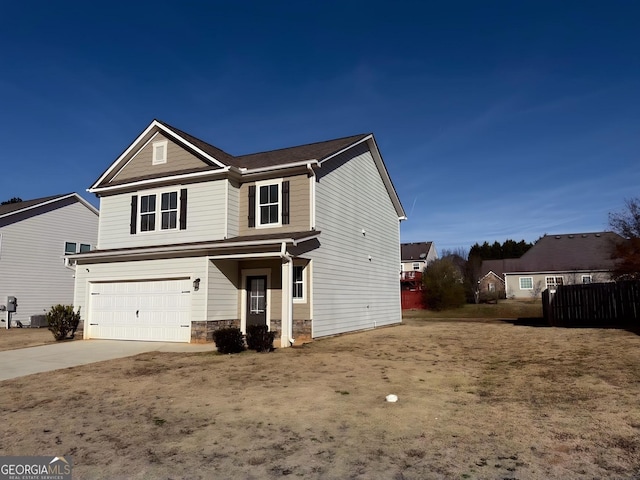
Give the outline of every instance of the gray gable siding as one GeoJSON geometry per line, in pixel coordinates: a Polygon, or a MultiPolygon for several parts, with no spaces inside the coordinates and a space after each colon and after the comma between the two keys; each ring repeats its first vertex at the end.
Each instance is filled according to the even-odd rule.
{"type": "Polygon", "coordinates": [[[65,241],[88,244],[95,248],[97,242],[98,216],[75,199],[71,198],[0,220],[0,304],[4,305],[8,295],[17,297],[18,303],[17,312],[12,315],[12,320],[28,324],[30,316],[44,314],[55,304],[72,304],[74,292],[74,270],[65,267],[63,258],[65,241]]]}
{"type": "Polygon", "coordinates": [[[317,227],[321,232],[320,247],[306,255],[312,259],[312,297],[313,337],[319,337],[402,322],[398,274],[400,262],[399,218],[370,153],[365,144],[340,155],[324,164],[318,173],[316,189],[316,217],[317,227]]]}

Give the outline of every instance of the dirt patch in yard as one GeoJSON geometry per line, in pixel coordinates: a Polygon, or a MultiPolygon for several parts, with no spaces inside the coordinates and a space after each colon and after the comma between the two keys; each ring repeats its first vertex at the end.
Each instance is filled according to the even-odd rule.
{"type": "Polygon", "coordinates": [[[621,330],[537,328],[502,322],[425,321],[414,317],[405,325],[317,341],[306,346],[262,354],[248,352],[238,355],[153,353],[2,382],[0,392],[2,433],[0,455],[72,455],[75,478],[181,479],[346,478],[422,479],[429,478],[627,478],[640,476],[640,337],[621,330]],[[397,394],[398,403],[384,402],[387,394],[397,394]]]}
{"type": "MultiPolygon", "coordinates": [[[[53,335],[47,328],[14,328],[8,329],[4,328],[0,328],[0,351],[9,350],[34,346],[42,345],[55,342],[53,335]]],[[[76,339],[82,339],[82,331],[76,332],[76,339]]]]}

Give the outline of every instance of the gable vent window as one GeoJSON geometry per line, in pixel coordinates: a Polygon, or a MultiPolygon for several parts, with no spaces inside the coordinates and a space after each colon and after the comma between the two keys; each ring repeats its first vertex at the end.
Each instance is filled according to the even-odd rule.
{"type": "Polygon", "coordinates": [[[164,140],[162,141],[153,142],[152,146],[153,150],[153,155],[152,164],[154,165],[163,164],[167,163],[167,149],[168,141],[164,140]]]}

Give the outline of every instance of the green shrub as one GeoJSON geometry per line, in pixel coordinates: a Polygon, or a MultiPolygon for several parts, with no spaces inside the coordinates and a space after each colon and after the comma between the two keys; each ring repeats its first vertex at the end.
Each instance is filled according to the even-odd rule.
{"type": "Polygon", "coordinates": [[[259,352],[269,352],[274,350],[273,344],[275,337],[275,331],[269,331],[267,325],[251,325],[247,327],[246,343],[249,349],[259,352]]]}
{"type": "Polygon", "coordinates": [[[213,336],[218,352],[225,354],[229,354],[238,353],[244,351],[245,349],[244,337],[240,329],[235,327],[230,327],[217,330],[213,332],[213,336]]]}
{"type": "Polygon", "coordinates": [[[80,309],[75,313],[72,305],[61,305],[59,304],[52,307],[50,311],[45,315],[48,323],[48,328],[52,333],[56,341],[63,340],[67,338],[74,338],[77,329],[80,321],[80,309]]]}
{"type": "Polygon", "coordinates": [[[424,289],[423,291],[425,303],[429,309],[438,311],[443,310],[462,307],[466,302],[465,291],[463,283],[463,277],[460,271],[452,261],[448,257],[430,262],[424,273],[423,280],[424,289]]]}

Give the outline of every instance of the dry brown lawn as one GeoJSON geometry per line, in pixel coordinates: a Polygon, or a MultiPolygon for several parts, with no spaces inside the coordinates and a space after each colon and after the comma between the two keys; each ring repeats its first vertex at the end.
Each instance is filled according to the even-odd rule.
{"type": "MultiPolygon", "coordinates": [[[[9,350],[28,347],[42,345],[55,342],[53,335],[47,328],[10,328],[12,329],[0,328],[0,351],[9,350]]],[[[82,339],[82,331],[76,332],[76,339],[82,339]]]]}
{"type": "Polygon", "coordinates": [[[321,340],[305,346],[263,354],[248,352],[238,355],[153,353],[7,381],[0,383],[0,455],[72,455],[75,479],[255,479],[293,477],[322,479],[411,479],[464,478],[509,479],[640,478],[640,336],[619,330],[535,328],[498,321],[425,320],[414,314],[404,325],[321,340]],[[398,403],[385,403],[386,394],[397,394],[398,403]]]}

